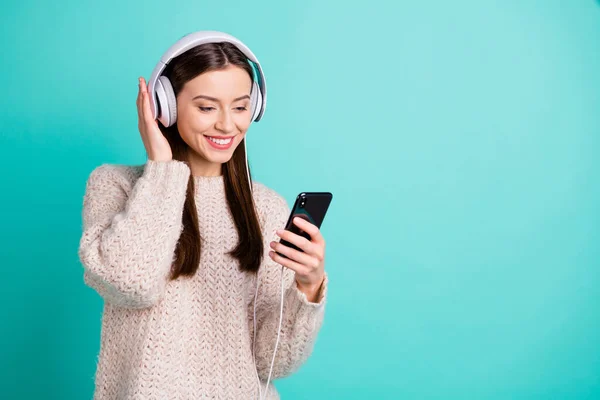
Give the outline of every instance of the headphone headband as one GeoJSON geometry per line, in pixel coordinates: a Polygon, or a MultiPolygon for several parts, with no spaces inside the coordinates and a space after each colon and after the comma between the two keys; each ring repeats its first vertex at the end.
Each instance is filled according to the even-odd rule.
{"type": "Polygon", "coordinates": [[[264,113],[266,105],[266,83],[262,68],[256,57],[250,49],[238,39],[226,33],[217,31],[199,31],[186,35],[181,38],[165,52],[155,67],[148,82],[148,91],[150,95],[150,104],[154,119],[156,119],[158,112],[158,105],[155,96],[155,91],[156,83],[169,62],[174,58],[192,48],[207,43],[211,43],[228,42],[234,44],[248,59],[254,63],[258,72],[258,84],[262,97],[260,106],[260,111],[253,121],[259,121],[264,113]]]}

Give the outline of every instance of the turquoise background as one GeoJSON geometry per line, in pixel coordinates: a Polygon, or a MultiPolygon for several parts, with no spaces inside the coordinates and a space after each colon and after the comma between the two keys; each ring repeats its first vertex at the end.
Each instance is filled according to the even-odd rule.
{"type": "Polygon", "coordinates": [[[1,232],[0,397],[4,399],[91,399],[100,331],[102,299],[83,283],[83,271],[77,256],[85,180],[100,163],[137,164],[145,161],[135,105],[138,75],[148,77],[162,53],[185,33],[205,29],[223,30],[239,37],[255,51],[267,75],[269,102],[264,119],[249,130],[249,154],[254,177],[277,190],[292,204],[298,191],[327,190],[335,195],[322,229],[327,242],[327,269],[331,280],[326,320],[311,358],[295,375],[275,382],[284,399],[600,399],[600,4],[596,1],[339,1],[176,1],[33,2],[8,0],[0,12],[0,88],[1,232]]]}

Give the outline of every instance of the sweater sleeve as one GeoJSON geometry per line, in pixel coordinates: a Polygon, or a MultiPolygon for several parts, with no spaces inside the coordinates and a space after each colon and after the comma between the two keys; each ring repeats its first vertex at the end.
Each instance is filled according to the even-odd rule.
{"type": "Polygon", "coordinates": [[[284,228],[289,214],[289,208],[283,197],[277,197],[275,203],[269,213],[266,232],[266,253],[262,268],[257,304],[256,365],[260,379],[267,381],[275,347],[280,314],[282,267],[283,271],[284,303],[280,337],[271,377],[271,380],[288,376],[300,368],[312,353],[317,337],[323,322],[327,294],[328,278],[326,274],[316,303],[309,302],[304,293],[297,288],[294,271],[275,262],[268,256],[269,244],[273,240],[278,241],[279,237],[275,234],[275,230],[284,228]]]}
{"type": "Polygon", "coordinates": [[[182,214],[190,171],[188,165],[178,160],[164,161],[147,160],[142,174],[127,195],[125,178],[112,165],[103,165],[92,171],[86,184],[82,214],[83,230],[79,245],[78,254],[84,268],[84,282],[96,291],[108,303],[125,308],[145,308],[156,304],[162,296],[168,279],[176,245],[182,230],[182,214]]]}

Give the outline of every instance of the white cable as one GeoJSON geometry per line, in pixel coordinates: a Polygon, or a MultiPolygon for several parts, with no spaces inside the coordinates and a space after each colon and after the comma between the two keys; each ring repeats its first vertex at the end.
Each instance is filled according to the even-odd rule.
{"type": "MultiPolygon", "coordinates": [[[[266,400],[275,359],[280,336],[282,320],[284,291],[283,283],[284,277],[284,268],[282,265],[281,270],[281,285],[280,314],[279,323],[277,331],[278,333],[272,360],[265,391],[264,399],[266,400]]],[[[263,400],[260,378],[256,366],[255,346],[256,342],[256,334],[257,330],[256,325],[256,307],[259,283],[259,275],[257,270],[256,277],[256,287],[254,300],[253,321],[253,347],[252,352],[258,384],[259,394],[259,400],[263,400]]],[[[247,145],[246,147],[247,135],[244,139],[244,143],[247,175],[251,192],[252,194],[252,186],[250,178],[249,169],[247,158],[247,145]]]]}
{"type": "MultiPolygon", "coordinates": [[[[268,378],[266,386],[265,396],[264,399],[267,399],[267,395],[275,358],[280,336],[282,320],[283,304],[284,291],[283,282],[283,265],[281,268],[281,293],[280,312],[280,316],[278,330],[278,334],[276,342],[268,378]]],[[[256,302],[258,290],[258,284],[259,280],[257,275],[257,282],[255,295],[253,324],[254,326],[253,352],[253,356],[255,365],[256,366],[255,350],[256,336],[256,302]]],[[[257,369],[256,368],[256,373],[259,384],[259,399],[263,400],[261,387],[257,369]]]]}
{"type": "Polygon", "coordinates": [[[268,378],[266,386],[265,396],[265,400],[267,399],[266,395],[269,389],[269,383],[271,378],[271,374],[273,369],[276,353],[276,352],[280,337],[282,320],[283,304],[284,291],[283,282],[283,278],[284,268],[282,265],[281,270],[281,286],[280,284],[281,289],[280,310],[280,314],[279,323],[277,331],[278,333],[272,360],[268,378]]]}
{"type": "Polygon", "coordinates": [[[256,367],[255,347],[256,339],[256,304],[259,282],[258,273],[257,271],[256,284],[256,289],[254,301],[254,308],[253,327],[254,325],[253,334],[254,338],[253,339],[253,351],[252,349],[253,358],[255,366],[255,370],[257,378],[258,383],[259,395],[259,400],[262,399],[262,392],[261,388],[260,379],[258,375],[258,371],[256,367]]]}

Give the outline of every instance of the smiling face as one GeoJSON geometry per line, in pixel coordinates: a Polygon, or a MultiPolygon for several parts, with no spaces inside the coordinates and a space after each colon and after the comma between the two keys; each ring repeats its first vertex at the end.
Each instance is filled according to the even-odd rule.
{"type": "Polygon", "coordinates": [[[251,122],[250,95],[252,83],[249,73],[239,67],[230,65],[224,69],[206,72],[185,83],[183,87],[177,96],[177,127],[182,139],[189,147],[188,159],[192,167],[192,175],[221,175],[221,165],[230,160],[237,147],[242,141],[251,122]]]}

